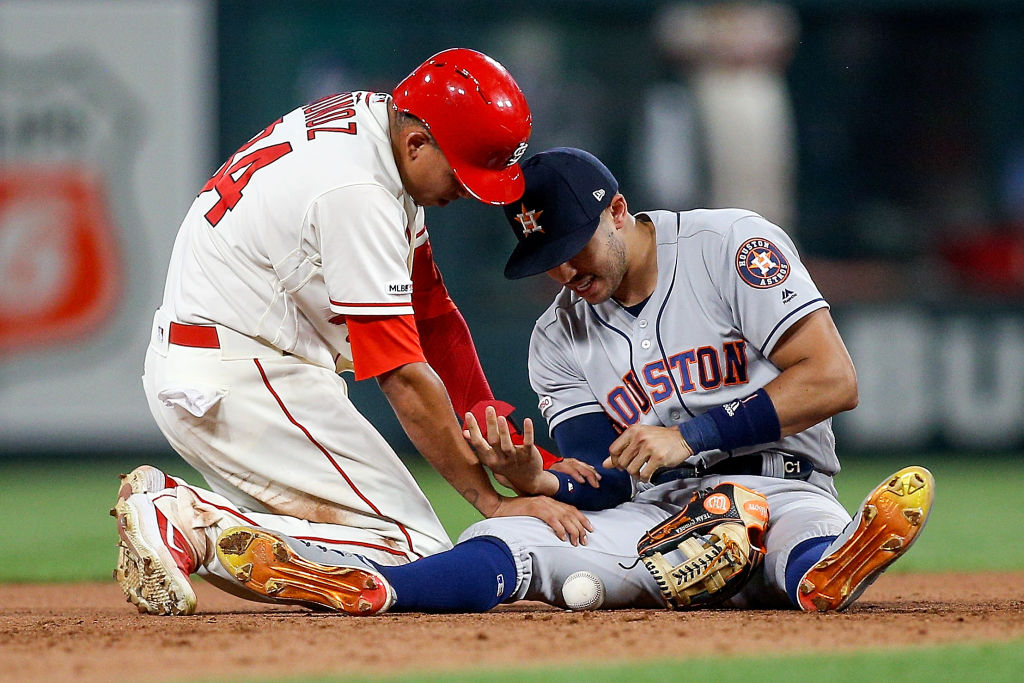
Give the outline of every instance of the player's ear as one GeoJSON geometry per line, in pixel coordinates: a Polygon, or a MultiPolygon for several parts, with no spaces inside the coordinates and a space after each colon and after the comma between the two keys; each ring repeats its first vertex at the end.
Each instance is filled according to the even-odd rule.
{"type": "Polygon", "coordinates": [[[628,215],[628,206],[625,197],[620,193],[616,193],[609,204],[608,209],[611,213],[616,229],[621,229],[625,224],[625,220],[628,215]]]}
{"type": "Polygon", "coordinates": [[[428,132],[419,128],[406,128],[402,134],[402,138],[403,146],[407,155],[411,159],[416,159],[423,150],[432,143],[432,138],[428,132]]]}

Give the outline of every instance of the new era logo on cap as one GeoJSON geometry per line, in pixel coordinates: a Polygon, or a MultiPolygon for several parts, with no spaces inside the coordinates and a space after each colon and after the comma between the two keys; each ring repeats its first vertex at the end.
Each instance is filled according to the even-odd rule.
{"type": "Polygon", "coordinates": [[[603,189],[598,189],[592,193],[594,197],[597,201],[600,201],[605,195],[605,190],[603,189]]]}

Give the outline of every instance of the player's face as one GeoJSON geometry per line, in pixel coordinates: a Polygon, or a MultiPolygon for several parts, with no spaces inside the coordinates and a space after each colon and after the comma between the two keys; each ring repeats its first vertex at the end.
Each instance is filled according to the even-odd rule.
{"type": "Polygon", "coordinates": [[[407,165],[404,186],[417,204],[421,206],[444,206],[457,199],[470,196],[456,178],[449,164],[438,146],[432,142],[421,147],[416,157],[407,165]]]}
{"type": "Polygon", "coordinates": [[[578,295],[589,303],[594,304],[608,300],[617,292],[628,269],[628,264],[625,245],[616,229],[610,212],[605,211],[594,235],[584,248],[573,258],[557,267],[547,271],[548,275],[561,284],[575,291],[578,295]]]}

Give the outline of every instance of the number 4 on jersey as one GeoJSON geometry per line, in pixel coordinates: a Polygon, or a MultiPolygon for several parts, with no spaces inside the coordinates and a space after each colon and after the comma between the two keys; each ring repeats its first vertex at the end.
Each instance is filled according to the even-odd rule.
{"type": "Polygon", "coordinates": [[[292,145],[287,142],[267,146],[243,155],[249,149],[257,142],[269,136],[277,125],[284,120],[279,118],[235,152],[206,183],[202,188],[200,193],[215,189],[219,196],[219,201],[204,215],[210,225],[216,227],[227,211],[233,209],[242,197],[242,192],[255,172],[279,159],[292,151],[292,145]]]}

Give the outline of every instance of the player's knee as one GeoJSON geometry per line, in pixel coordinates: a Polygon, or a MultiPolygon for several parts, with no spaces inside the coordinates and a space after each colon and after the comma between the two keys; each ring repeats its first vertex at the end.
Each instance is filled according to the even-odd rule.
{"type": "Polygon", "coordinates": [[[494,519],[486,519],[471,525],[462,532],[456,542],[461,543],[473,538],[484,537],[493,537],[499,539],[507,544],[510,536],[509,521],[514,518],[496,518],[494,519]]]}

